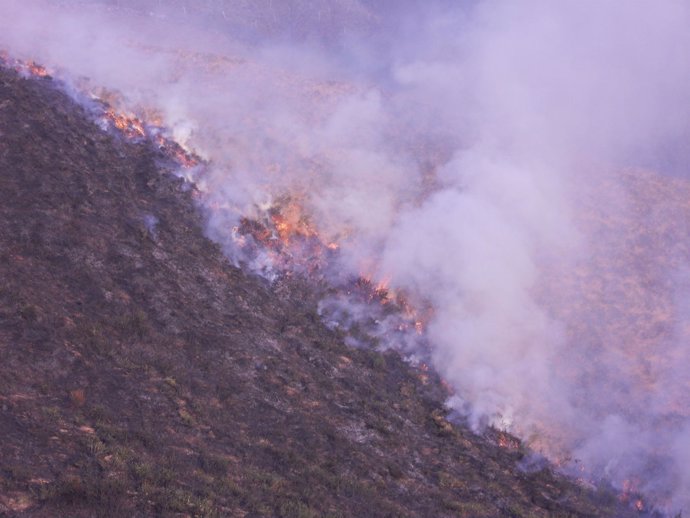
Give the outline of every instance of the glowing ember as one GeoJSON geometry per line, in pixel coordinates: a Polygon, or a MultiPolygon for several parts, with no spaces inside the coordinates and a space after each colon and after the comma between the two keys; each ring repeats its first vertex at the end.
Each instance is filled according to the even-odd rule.
{"type": "Polygon", "coordinates": [[[45,77],[50,76],[46,68],[37,64],[32,61],[26,62],[26,67],[30,74],[34,76],[41,77],[45,77]]]}
{"type": "Polygon", "coordinates": [[[621,503],[629,505],[639,512],[642,512],[646,510],[645,504],[639,493],[639,481],[627,479],[623,483],[622,490],[618,498],[621,503]]]}
{"type": "Polygon", "coordinates": [[[510,450],[518,450],[520,446],[520,442],[514,437],[504,432],[498,432],[497,439],[497,444],[502,448],[510,450]]]}

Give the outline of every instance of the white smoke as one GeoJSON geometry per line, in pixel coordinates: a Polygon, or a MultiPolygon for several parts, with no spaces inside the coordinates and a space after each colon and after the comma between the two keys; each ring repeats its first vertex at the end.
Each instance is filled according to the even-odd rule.
{"type": "MultiPolygon", "coordinates": [[[[623,271],[634,267],[620,249],[638,249],[594,230],[579,214],[589,209],[612,223],[638,217],[620,171],[642,166],[667,175],[688,172],[690,125],[690,7],[685,2],[504,0],[471,2],[267,1],[33,2],[6,0],[0,6],[0,45],[16,55],[62,69],[65,77],[88,76],[93,83],[122,91],[129,106],[155,107],[179,140],[205,157],[211,166],[199,180],[209,218],[209,235],[224,244],[229,255],[236,254],[229,231],[243,215],[251,216],[285,193],[297,198],[326,241],[339,241],[341,271],[371,275],[435,309],[427,330],[434,365],[458,393],[452,401],[477,427],[487,422],[512,428],[552,455],[563,451],[581,460],[593,476],[603,475],[617,484],[633,478],[669,509],[690,509],[688,368],[686,289],[662,282],[672,302],[673,331],[651,349],[620,341],[620,334],[608,332],[602,314],[588,308],[590,294],[601,292],[600,266],[623,271]],[[634,370],[642,363],[652,365],[642,376],[634,370]]],[[[684,276],[669,267],[685,253],[642,242],[673,281],[684,276]]],[[[611,285],[598,300],[626,306],[626,292],[611,285]]]]}

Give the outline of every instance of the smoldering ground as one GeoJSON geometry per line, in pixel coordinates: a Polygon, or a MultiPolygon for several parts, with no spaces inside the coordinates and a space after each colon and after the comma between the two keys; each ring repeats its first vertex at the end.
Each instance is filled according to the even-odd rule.
{"type": "Polygon", "coordinates": [[[552,457],[576,459],[593,478],[603,477],[619,485],[632,480],[669,510],[688,509],[690,495],[687,312],[688,207],[685,200],[690,112],[690,64],[689,7],[683,2],[574,1],[376,2],[365,0],[265,2],[103,1],[6,2],[0,6],[0,44],[13,55],[47,64],[68,81],[82,80],[122,92],[122,106],[155,110],[178,141],[206,158],[210,166],[197,178],[209,223],[208,234],[223,244],[230,258],[240,259],[229,230],[244,216],[251,217],[284,195],[291,195],[325,241],[339,243],[339,271],[384,280],[414,301],[434,307],[426,332],[433,362],[457,394],[449,401],[477,427],[489,423],[510,428],[552,457]]]}

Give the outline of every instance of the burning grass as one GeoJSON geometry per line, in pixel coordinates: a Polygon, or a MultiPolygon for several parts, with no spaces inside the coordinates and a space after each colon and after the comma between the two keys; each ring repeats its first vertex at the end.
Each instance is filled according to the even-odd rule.
{"type": "MultiPolygon", "coordinates": [[[[131,111],[125,108],[126,101],[120,94],[101,87],[94,86],[86,79],[82,79],[75,84],[78,99],[87,105],[94,119],[102,129],[113,132],[132,142],[147,142],[157,146],[163,153],[181,167],[188,169],[198,167],[202,162],[201,158],[192,152],[187,151],[178,143],[168,136],[162,122],[160,115],[156,112],[144,107],[131,111]]],[[[53,79],[54,74],[45,67],[30,60],[23,60],[12,58],[5,51],[0,51],[0,65],[15,70],[22,76],[43,79],[53,79]]]]}

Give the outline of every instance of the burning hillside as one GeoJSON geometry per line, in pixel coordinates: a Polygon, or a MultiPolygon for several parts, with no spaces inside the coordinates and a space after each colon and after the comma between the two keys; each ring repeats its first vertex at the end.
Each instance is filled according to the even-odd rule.
{"type": "MultiPolygon", "coordinates": [[[[522,451],[515,434],[534,451],[590,484],[614,484],[622,502],[641,513],[681,511],[690,505],[688,379],[686,246],[689,99],[685,86],[690,75],[689,9],[678,1],[653,9],[624,2],[552,4],[543,0],[530,0],[528,10],[507,2],[371,2],[364,0],[248,6],[236,0],[191,4],[185,0],[145,3],[35,0],[38,10],[10,0],[0,11],[5,64],[22,76],[47,82],[53,76],[100,128],[130,146],[152,149],[159,166],[180,176],[204,218],[204,230],[234,266],[258,275],[278,293],[288,285],[306,286],[318,321],[356,351],[394,351],[415,367],[414,376],[425,387],[431,375],[452,419],[480,434],[493,429],[506,451],[522,451]]],[[[143,224],[156,242],[160,217],[146,213],[143,224]]]]}
{"type": "MultiPolygon", "coordinates": [[[[169,172],[169,160],[153,140],[130,139],[105,131],[94,114],[55,89],[53,81],[25,78],[0,67],[0,164],[3,207],[0,219],[0,351],[0,416],[0,513],[10,516],[411,516],[616,516],[626,516],[627,504],[602,487],[596,494],[534,462],[517,439],[505,433],[483,437],[448,422],[442,402],[449,392],[430,368],[412,368],[398,355],[344,345],[344,333],[327,329],[317,311],[323,287],[283,274],[271,284],[232,266],[202,233],[202,223],[193,205],[194,189],[169,172]]],[[[397,304],[388,293],[364,281],[352,287],[370,307],[397,304]]]]}

